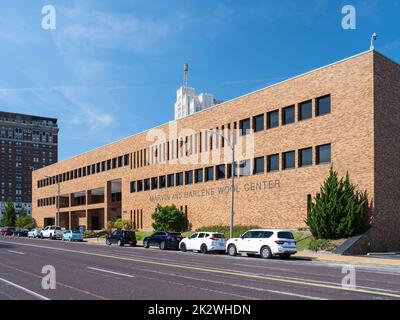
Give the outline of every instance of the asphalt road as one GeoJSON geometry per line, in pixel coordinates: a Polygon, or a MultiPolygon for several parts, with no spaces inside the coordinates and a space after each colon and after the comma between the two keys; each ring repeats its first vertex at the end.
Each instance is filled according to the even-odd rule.
{"type": "Polygon", "coordinates": [[[343,277],[343,265],[291,259],[287,261],[278,259],[266,260],[258,258],[236,257],[214,254],[207,255],[150,249],[112,246],[110,247],[87,243],[66,243],[59,241],[20,238],[0,237],[0,300],[9,299],[105,299],[198,300],[206,300],[329,299],[400,299],[400,268],[391,268],[356,266],[356,288],[345,288],[341,285],[343,277]],[[42,288],[42,268],[46,265],[53,265],[56,271],[56,289],[46,290],[42,288]]]}

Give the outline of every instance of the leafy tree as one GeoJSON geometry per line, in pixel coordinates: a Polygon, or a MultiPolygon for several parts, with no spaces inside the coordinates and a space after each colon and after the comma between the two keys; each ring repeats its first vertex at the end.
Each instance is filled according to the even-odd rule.
{"type": "Polygon", "coordinates": [[[22,210],[17,219],[16,218],[15,226],[18,227],[22,228],[31,229],[36,227],[36,221],[30,216],[29,216],[25,210],[26,209],[22,209],[22,210]]]}
{"type": "Polygon", "coordinates": [[[16,219],[16,214],[15,209],[13,203],[11,199],[9,199],[7,203],[7,206],[3,214],[3,217],[2,224],[5,226],[15,227],[16,219]]]}
{"type": "Polygon", "coordinates": [[[185,215],[182,211],[178,210],[176,206],[174,205],[169,206],[165,206],[157,205],[156,211],[151,216],[154,221],[152,225],[155,230],[172,231],[177,232],[181,232],[185,230],[186,222],[185,215]]]}
{"type": "Polygon", "coordinates": [[[129,220],[125,220],[120,218],[121,219],[117,219],[113,224],[113,227],[119,229],[128,230],[132,230],[132,224],[129,220]]]}
{"type": "Polygon", "coordinates": [[[348,172],[344,180],[342,177],[339,181],[337,172],[331,167],[329,175],[321,187],[320,195],[317,196],[310,206],[306,222],[309,227],[311,232],[316,239],[338,239],[353,236],[363,231],[365,224],[365,212],[368,202],[368,196],[367,192],[359,192],[354,184],[350,180],[348,172]]]}

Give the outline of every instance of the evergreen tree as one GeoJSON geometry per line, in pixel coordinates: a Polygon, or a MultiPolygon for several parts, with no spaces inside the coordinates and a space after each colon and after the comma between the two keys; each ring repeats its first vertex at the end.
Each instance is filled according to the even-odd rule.
{"type": "Polygon", "coordinates": [[[320,195],[316,197],[309,210],[306,222],[309,227],[311,232],[316,239],[336,239],[349,237],[362,232],[365,226],[364,216],[366,207],[368,203],[368,196],[366,191],[362,193],[356,190],[357,188],[350,180],[348,173],[345,179],[341,178],[339,181],[338,175],[331,166],[329,175],[321,187],[320,195]]]}
{"type": "Polygon", "coordinates": [[[7,206],[3,214],[3,218],[2,223],[4,226],[15,227],[16,218],[16,214],[15,209],[13,203],[11,199],[9,199],[7,203],[7,206]]]}
{"type": "Polygon", "coordinates": [[[184,231],[186,225],[186,221],[184,213],[177,209],[175,205],[168,206],[164,206],[158,205],[156,211],[152,215],[152,219],[155,221],[152,225],[155,230],[168,231],[172,231],[179,232],[184,231]]]}

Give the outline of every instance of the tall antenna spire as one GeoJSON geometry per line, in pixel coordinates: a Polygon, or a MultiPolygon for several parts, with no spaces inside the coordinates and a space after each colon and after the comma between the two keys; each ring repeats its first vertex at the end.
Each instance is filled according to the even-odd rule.
{"type": "Polygon", "coordinates": [[[184,83],[183,85],[186,89],[188,86],[188,75],[189,67],[188,63],[185,63],[184,66],[184,83]]]}

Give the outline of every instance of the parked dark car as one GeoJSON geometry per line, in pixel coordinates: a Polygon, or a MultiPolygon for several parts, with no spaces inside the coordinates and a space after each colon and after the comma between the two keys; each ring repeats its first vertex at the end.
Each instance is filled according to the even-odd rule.
{"type": "Polygon", "coordinates": [[[28,232],[30,232],[26,229],[16,228],[12,235],[12,236],[17,237],[26,237],[28,236],[28,232]]]}
{"type": "Polygon", "coordinates": [[[170,249],[174,249],[178,250],[179,248],[179,244],[183,237],[182,237],[181,233],[173,232],[157,231],[153,235],[144,238],[143,243],[144,248],[148,248],[152,246],[157,246],[162,250],[170,249]]]}
{"type": "Polygon", "coordinates": [[[0,235],[5,236],[11,236],[15,230],[15,228],[11,227],[4,227],[0,229],[0,235]]]}
{"type": "Polygon", "coordinates": [[[106,244],[109,245],[116,244],[120,246],[123,246],[127,244],[131,245],[133,247],[137,245],[136,235],[134,231],[117,230],[112,233],[106,237],[106,244]]]}

